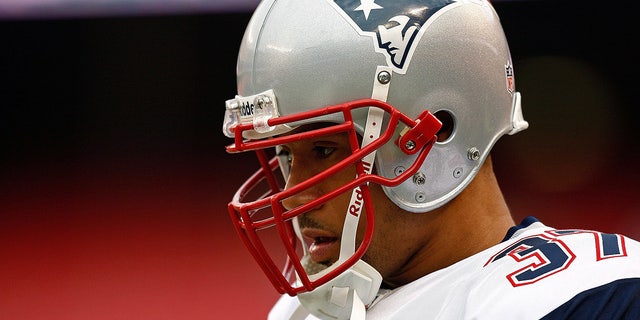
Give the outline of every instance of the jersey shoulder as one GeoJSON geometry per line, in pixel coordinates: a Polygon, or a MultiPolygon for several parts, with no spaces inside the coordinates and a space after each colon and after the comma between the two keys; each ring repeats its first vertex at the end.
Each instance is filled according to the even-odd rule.
{"type": "MultiPolygon", "coordinates": [[[[483,270],[495,276],[490,277],[492,283],[483,283],[481,291],[497,290],[507,304],[502,303],[498,306],[489,308],[498,314],[508,309],[519,315],[541,318],[551,314],[553,319],[566,318],[558,316],[563,308],[572,312],[583,312],[581,319],[590,319],[583,316],[596,314],[598,310],[629,310],[635,309],[637,313],[640,285],[640,242],[622,235],[582,229],[555,229],[546,227],[530,228],[493,248],[494,252],[483,266],[483,270]],[[606,293],[617,292],[614,296],[606,293]]],[[[469,301],[475,301],[480,305],[487,302],[485,297],[478,296],[469,301]]]]}
{"type": "Polygon", "coordinates": [[[599,288],[625,286],[619,292],[633,292],[640,280],[640,243],[624,236],[580,229],[562,230],[551,228],[535,220],[509,234],[508,238],[501,243],[448,267],[428,275],[388,295],[370,310],[375,319],[400,319],[426,314],[427,318],[450,319],[494,319],[498,318],[523,319],[539,319],[559,308],[582,294],[599,293],[599,288]]]}

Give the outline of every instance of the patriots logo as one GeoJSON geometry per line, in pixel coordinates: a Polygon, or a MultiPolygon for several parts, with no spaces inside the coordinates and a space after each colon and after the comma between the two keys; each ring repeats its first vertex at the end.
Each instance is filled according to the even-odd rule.
{"type": "Polygon", "coordinates": [[[428,19],[440,9],[458,0],[328,0],[346,20],[362,35],[370,36],[375,39],[376,51],[382,53],[386,56],[387,64],[396,72],[402,74],[406,72],[414,50],[424,31],[422,29],[428,19]]]}

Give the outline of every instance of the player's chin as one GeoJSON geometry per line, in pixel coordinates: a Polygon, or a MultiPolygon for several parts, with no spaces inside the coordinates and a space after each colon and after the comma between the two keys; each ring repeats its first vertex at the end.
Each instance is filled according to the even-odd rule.
{"type": "Polygon", "coordinates": [[[326,269],[330,266],[331,266],[332,262],[328,261],[317,262],[312,259],[310,255],[305,255],[301,260],[302,265],[304,269],[307,273],[309,275],[313,275],[318,273],[326,269]]]}

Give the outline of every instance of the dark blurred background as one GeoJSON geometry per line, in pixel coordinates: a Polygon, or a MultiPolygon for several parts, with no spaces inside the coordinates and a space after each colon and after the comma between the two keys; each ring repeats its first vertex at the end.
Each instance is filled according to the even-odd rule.
{"type": "MultiPolygon", "coordinates": [[[[243,247],[231,226],[225,207],[237,188],[258,165],[252,155],[226,155],[224,148],[230,141],[221,134],[224,101],[234,96],[236,51],[256,1],[232,2],[186,7],[128,5],[122,0],[119,6],[73,6],[39,5],[26,8],[4,1],[0,3],[0,319],[263,319],[277,295],[243,247]]],[[[640,238],[640,213],[637,128],[634,109],[638,107],[636,52],[632,49],[637,29],[630,12],[603,1],[596,4],[573,1],[494,1],[512,48],[517,88],[522,94],[524,115],[531,125],[527,131],[501,139],[494,150],[494,163],[516,220],[532,214],[551,226],[593,229],[640,238]]]]}

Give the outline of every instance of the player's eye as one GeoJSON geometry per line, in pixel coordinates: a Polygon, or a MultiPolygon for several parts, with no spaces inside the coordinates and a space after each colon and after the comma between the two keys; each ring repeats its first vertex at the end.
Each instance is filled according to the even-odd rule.
{"type": "Polygon", "coordinates": [[[313,150],[320,159],[324,159],[329,157],[336,149],[335,147],[321,146],[315,146],[313,150]]]}
{"type": "Polygon", "coordinates": [[[277,154],[278,160],[279,158],[280,163],[286,163],[290,165],[292,161],[292,157],[289,151],[285,149],[280,149],[277,154]]]}

